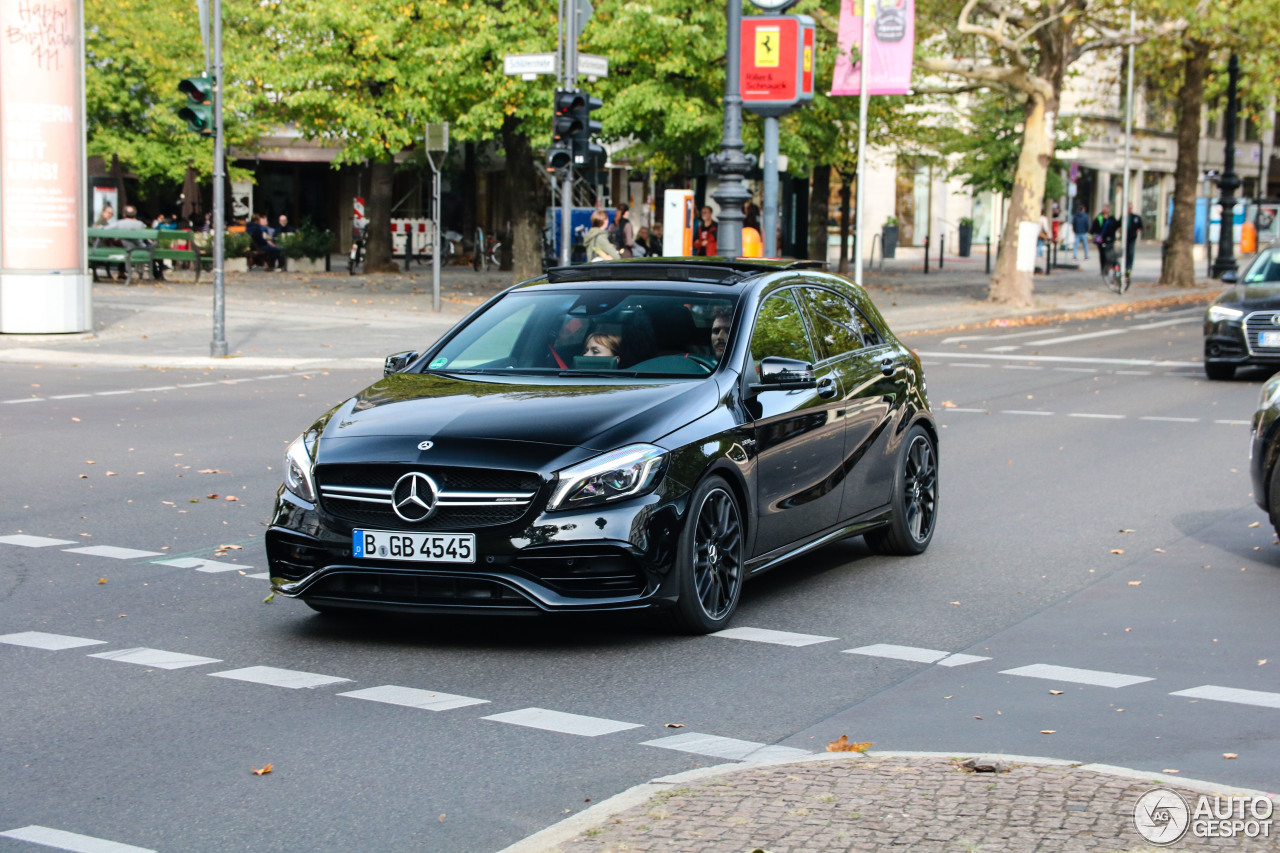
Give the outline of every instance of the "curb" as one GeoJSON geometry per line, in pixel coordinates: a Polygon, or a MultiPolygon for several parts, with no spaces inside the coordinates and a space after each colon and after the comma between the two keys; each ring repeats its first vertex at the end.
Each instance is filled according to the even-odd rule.
{"type": "MultiPolygon", "coordinates": [[[[611,817],[646,802],[658,793],[689,783],[762,768],[861,760],[865,757],[877,758],[964,759],[978,756],[962,753],[887,750],[862,753],[820,753],[798,759],[779,759],[756,762],[721,764],[660,777],[634,786],[504,848],[496,853],[543,853],[605,823],[611,817]]],[[[1277,798],[1277,794],[1105,764],[1085,763],[1047,757],[999,754],[994,756],[1010,763],[1068,767],[1076,770],[1123,778],[1175,786],[1201,793],[1277,798]]]]}

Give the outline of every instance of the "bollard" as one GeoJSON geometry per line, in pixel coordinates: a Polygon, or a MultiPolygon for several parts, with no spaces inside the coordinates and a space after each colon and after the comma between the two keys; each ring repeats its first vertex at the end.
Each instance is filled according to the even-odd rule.
{"type": "Polygon", "coordinates": [[[986,240],[986,249],[985,270],[985,274],[990,274],[991,270],[991,240],[989,234],[986,240]]]}
{"type": "Polygon", "coordinates": [[[944,266],[945,233],[940,235],[938,269],[942,270],[944,266]]]}
{"type": "Polygon", "coordinates": [[[1053,265],[1057,247],[1055,241],[1051,241],[1046,247],[1046,268],[1045,273],[1047,277],[1050,273],[1053,265]]]}
{"type": "Polygon", "coordinates": [[[929,271],[929,235],[926,235],[924,239],[924,263],[923,274],[927,275],[929,271]]]}

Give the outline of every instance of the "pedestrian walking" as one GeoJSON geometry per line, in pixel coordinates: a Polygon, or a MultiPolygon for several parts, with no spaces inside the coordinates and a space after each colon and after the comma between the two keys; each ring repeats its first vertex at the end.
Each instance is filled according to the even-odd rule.
{"type": "Polygon", "coordinates": [[[1134,213],[1131,202],[1127,208],[1127,227],[1125,272],[1127,277],[1131,273],[1134,262],[1136,244],[1139,235],[1143,229],[1142,217],[1134,213]]]}
{"type": "Polygon", "coordinates": [[[1088,238],[1090,227],[1090,221],[1084,204],[1079,204],[1072,220],[1072,226],[1074,234],[1074,239],[1072,247],[1072,260],[1078,260],[1078,252],[1083,246],[1084,259],[1088,261],[1089,255],[1088,248],[1089,242],[1088,238]]]}

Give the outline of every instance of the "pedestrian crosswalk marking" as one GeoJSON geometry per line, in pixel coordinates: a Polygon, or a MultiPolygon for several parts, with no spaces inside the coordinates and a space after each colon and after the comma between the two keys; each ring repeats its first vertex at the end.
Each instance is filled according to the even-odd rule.
{"type": "Polygon", "coordinates": [[[1129,686],[1154,680],[1153,678],[1117,673],[1043,664],[1035,664],[1002,671],[1001,675],[1012,675],[1056,681],[1077,683],[1114,688],[1129,686]]]}
{"type": "Polygon", "coordinates": [[[711,636],[796,647],[812,645],[828,642],[838,639],[834,637],[815,635],[748,627],[738,627],[715,632],[711,636]]]}
{"type": "Polygon", "coordinates": [[[235,564],[222,563],[212,560],[186,557],[155,561],[154,564],[171,566],[186,569],[194,569],[201,572],[212,573],[252,569],[254,567],[235,564]]]}
{"type": "Polygon", "coordinates": [[[561,712],[534,707],[484,717],[483,719],[568,734],[593,737],[630,729],[643,727],[642,724],[630,723],[607,719],[561,712]]]}
{"type": "Polygon", "coordinates": [[[74,540],[65,540],[21,534],[0,536],[0,544],[7,544],[25,547],[39,548],[60,545],[74,544],[74,540]]]}
{"type": "Polygon", "coordinates": [[[265,666],[254,666],[245,668],[208,674],[214,677],[288,688],[292,689],[309,688],[351,681],[350,679],[265,666]]]}
{"type": "Polygon", "coordinates": [[[1198,687],[1171,693],[1172,696],[1195,698],[1280,709],[1280,693],[1276,693],[1208,685],[1198,687]]]}
{"type": "Polygon", "coordinates": [[[0,635],[0,643],[49,650],[61,650],[92,645],[106,644],[106,641],[56,634],[32,631],[0,635]]]}
{"type": "Polygon", "coordinates": [[[0,837],[29,842],[75,853],[157,853],[154,850],[37,825],[31,825],[0,833],[0,837]]]}
{"type": "Polygon", "coordinates": [[[812,754],[802,749],[765,744],[719,736],[690,732],[648,741],[641,743],[644,745],[736,761],[758,762],[779,759],[792,759],[812,754]]]}
{"type": "Polygon", "coordinates": [[[156,668],[170,670],[221,662],[221,659],[212,658],[148,648],[133,648],[121,650],[91,654],[90,657],[112,660],[156,668]]]}
{"type": "Polygon", "coordinates": [[[482,704],[487,704],[489,700],[478,699],[436,691],[392,685],[385,685],[366,689],[337,694],[341,696],[432,711],[441,711],[482,704]]]}
{"type": "Polygon", "coordinates": [[[161,556],[163,552],[156,552],[105,545],[97,545],[78,548],[62,549],[66,552],[122,560],[136,559],[155,556],[161,556]]]}

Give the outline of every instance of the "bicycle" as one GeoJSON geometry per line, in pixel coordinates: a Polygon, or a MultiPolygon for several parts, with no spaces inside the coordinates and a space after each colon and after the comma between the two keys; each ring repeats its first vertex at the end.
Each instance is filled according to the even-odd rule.
{"type": "Polygon", "coordinates": [[[486,235],[479,225],[476,229],[476,236],[473,263],[474,270],[488,272],[491,268],[496,269],[500,267],[499,251],[502,244],[492,235],[486,235]]]}
{"type": "Polygon", "coordinates": [[[1113,246],[1103,245],[1098,248],[1103,254],[1103,267],[1104,271],[1102,275],[1104,283],[1109,290],[1116,294],[1123,294],[1129,287],[1129,274],[1122,269],[1122,262],[1119,254],[1113,246]]]}

